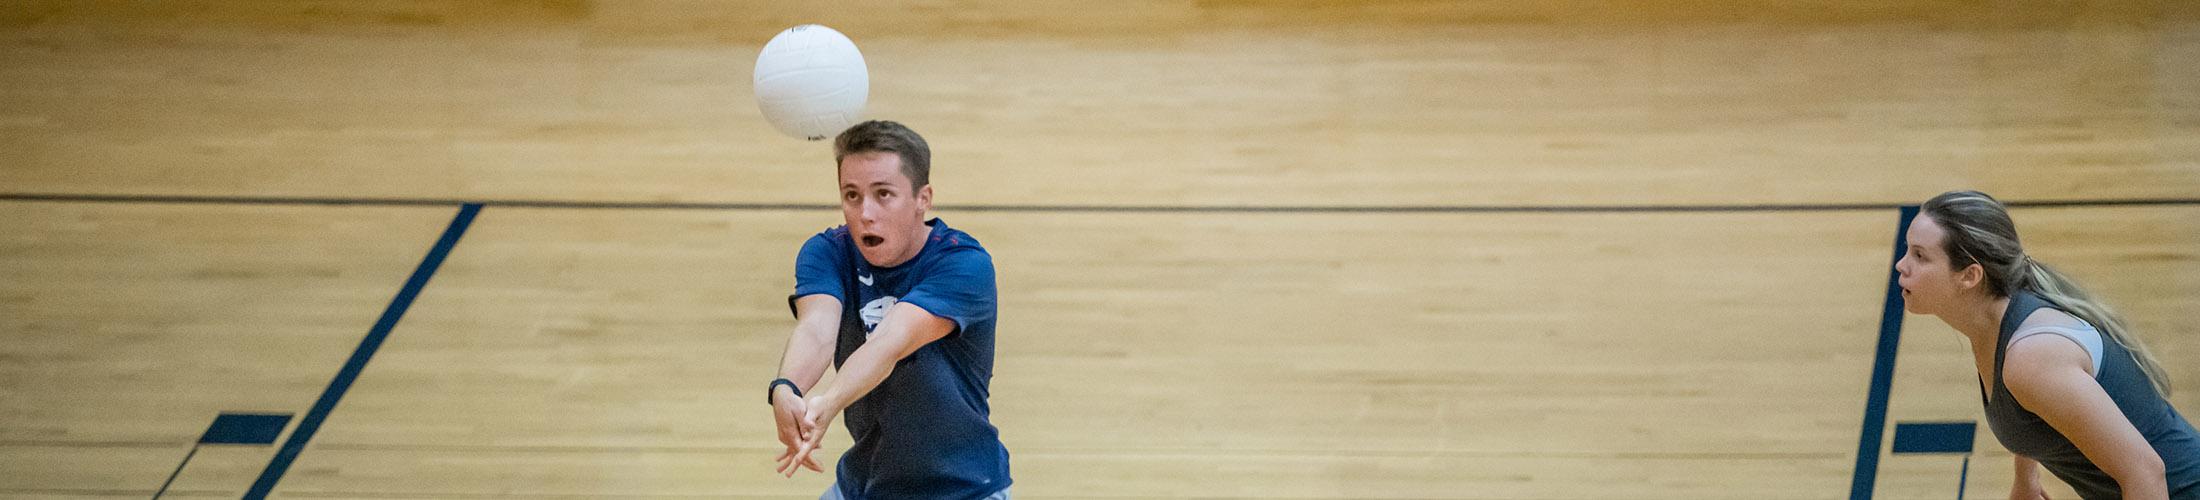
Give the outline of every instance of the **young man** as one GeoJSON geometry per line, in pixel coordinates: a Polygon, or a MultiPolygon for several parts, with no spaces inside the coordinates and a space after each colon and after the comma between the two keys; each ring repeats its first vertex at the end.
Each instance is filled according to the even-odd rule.
{"type": "Polygon", "coordinates": [[[1007,453],[989,419],[988,388],[993,365],[996,289],[990,255],[970,236],[926,215],[931,207],[928,145],[916,133],[893,121],[869,121],[841,133],[834,143],[844,224],[811,237],[802,247],[796,265],[797,287],[789,299],[797,319],[776,380],[767,389],[784,451],[778,458],[780,472],[790,477],[801,467],[823,472],[812,458],[835,415],[843,413],[854,443],[839,462],[835,483],[820,499],[1006,499],[1011,481],[1007,453]],[[832,387],[814,391],[829,358],[839,373],[832,387]]]}

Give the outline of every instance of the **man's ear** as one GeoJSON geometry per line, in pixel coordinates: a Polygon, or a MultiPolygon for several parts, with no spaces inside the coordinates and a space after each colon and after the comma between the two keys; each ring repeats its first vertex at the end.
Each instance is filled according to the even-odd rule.
{"type": "Polygon", "coordinates": [[[918,206],[919,219],[923,220],[928,213],[932,210],[933,206],[932,202],[933,190],[931,185],[927,184],[917,190],[916,195],[918,206]]]}

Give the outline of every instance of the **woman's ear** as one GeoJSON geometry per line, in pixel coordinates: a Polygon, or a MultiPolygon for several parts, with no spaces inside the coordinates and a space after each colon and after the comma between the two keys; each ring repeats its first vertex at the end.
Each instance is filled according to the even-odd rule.
{"type": "Polygon", "coordinates": [[[1956,283],[1963,289],[1972,289],[1982,285],[1985,278],[1985,273],[1982,264],[1974,263],[1967,266],[1955,275],[1956,283]]]}

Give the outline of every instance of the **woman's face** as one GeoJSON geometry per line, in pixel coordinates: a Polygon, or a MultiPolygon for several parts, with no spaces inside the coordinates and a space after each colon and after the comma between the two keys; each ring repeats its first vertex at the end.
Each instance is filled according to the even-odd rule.
{"type": "Polygon", "coordinates": [[[1935,314],[1946,311],[1964,294],[1971,293],[1980,283],[1983,270],[1971,263],[1963,269],[1952,269],[1946,243],[1947,233],[1933,218],[1921,213],[1913,221],[1906,235],[1908,246],[1903,256],[1896,264],[1905,310],[1917,314],[1935,314]]]}

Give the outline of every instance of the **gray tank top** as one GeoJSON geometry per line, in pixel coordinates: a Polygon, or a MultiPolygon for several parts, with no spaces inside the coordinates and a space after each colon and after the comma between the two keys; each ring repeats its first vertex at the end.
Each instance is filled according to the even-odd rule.
{"type": "MultiPolygon", "coordinates": [[[[2035,310],[2054,307],[2032,292],[2013,293],[2000,327],[1990,399],[1986,401],[1985,410],[1989,426],[2000,443],[2010,451],[2034,459],[2088,500],[2121,498],[2121,490],[2117,482],[2089,460],[2065,436],[2016,401],[2003,384],[2001,376],[2005,354],[2013,334],[2035,310]]],[[[2102,352],[2095,369],[2095,379],[2162,459],[2172,500],[2200,500],[2200,433],[2155,390],[2130,354],[2117,342],[2105,339],[2100,343],[2102,352]]]]}

